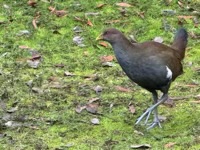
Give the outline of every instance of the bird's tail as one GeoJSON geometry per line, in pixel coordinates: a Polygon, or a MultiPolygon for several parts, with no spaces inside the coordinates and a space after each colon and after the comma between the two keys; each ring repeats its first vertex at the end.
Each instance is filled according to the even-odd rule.
{"type": "Polygon", "coordinates": [[[187,44],[188,35],[186,30],[184,28],[180,28],[177,32],[174,39],[172,46],[172,48],[173,48],[179,53],[181,60],[183,59],[185,55],[185,51],[187,44]]]}

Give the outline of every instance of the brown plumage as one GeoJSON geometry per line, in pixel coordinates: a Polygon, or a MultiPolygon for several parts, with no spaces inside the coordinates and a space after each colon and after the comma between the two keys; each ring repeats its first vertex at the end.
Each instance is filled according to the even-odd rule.
{"type": "Polygon", "coordinates": [[[119,63],[123,70],[126,74],[131,80],[147,90],[152,93],[154,101],[154,105],[147,109],[147,111],[141,115],[138,119],[136,123],[137,124],[146,116],[145,124],[146,124],[152,111],[154,111],[154,120],[152,124],[147,128],[149,129],[157,125],[161,126],[159,120],[157,111],[157,107],[162,103],[168,99],[168,92],[171,82],[175,80],[182,72],[182,66],[181,61],[184,57],[187,43],[187,38],[188,36],[186,30],[182,28],[177,31],[174,41],[171,47],[163,44],[152,41],[145,42],[141,43],[131,43],[119,30],[112,28],[104,31],[98,38],[100,40],[104,40],[108,42],[112,45],[115,55],[119,63]],[[157,90],[160,90],[163,94],[159,100],[158,97],[157,90]]]}

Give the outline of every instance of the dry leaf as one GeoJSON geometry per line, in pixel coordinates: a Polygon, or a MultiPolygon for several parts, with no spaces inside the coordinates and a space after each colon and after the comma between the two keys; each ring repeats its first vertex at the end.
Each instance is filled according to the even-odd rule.
{"type": "Polygon", "coordinates": [[[32,21],[33,26],[36,30],[37,28],[37,18],[34,18],[32,21]]]}
{"type": "Polygon", "coordinates": [[[107,24],[111,24],[120,22],[120,20],[112,20],[104,22],[107,24]]]}
{"type": "Polygon", "coordinates": [[[27,63],[30,67],[35,69],[38,68],[41,61],[38,59],[36,60],[27,60],[27,63]]]}
{"type": "Polygon", "coordinates": [[[77,21],[84,22],[84,20],[76,16],[75,17],[76,22],[77,21]]]}
{"type": "Polygon", "coordinates": [[[92,23],[88,18],[87,25],[92,26],[94,25],[92,23]]]}
{"type": "Polygon", "coordinates": [[[63,17],[67,15],[67,11],[63,10],[57,10],[53,13],[58,17],[63,17]]]}
{"type": "Polygon", "coordinates": [[[166,144],[163,146],[166,148],[171,148],[177,143],[173,142],[170,142],[166,144]]]}
{"type": "Polygon", "coordinates": [[[20,45],[19,48],[24,49],[29,49],[29,47],[24,45],[20,45]]]}
{"type": "Polygon", "coordinates": [[[81,113],[86,107],[87,106],[82,106],[78,105],[75,110],[77,113],[81,113]]]}
{"type": "Polygon", "coordinates": [[[91,121],[91,123],[95,125],[99,125],[100,123],[98,118],[92,118],[91,121]]]}
{"type": "Polygon", "coordinates": [[[99,44],[100,45],[104,47],[108,47],[108,43],[103,41],[100,41],[99,44]]]}
{"type": "Polygon", "coordinates": [[[127,3],[123,2],[119,3],[116,3],[117,6],[124,7],[131,7],[131,5],[127,3]]]}
{"type": "Polygon", "coordinates": [[[100,78],[96,75],[98,74],[91,74],[93,75],[88,75],[84,76],[85,80],[95,81],[99,79],[100,78]]]}
{"type": "Polygon", "coordinates": [[[139,149],[148,149],[152,147],[148,144],[139,144],[137,145],[131,145],[130,148],[139,149]]]}
{"type": "Polygon", "coordinates": [[[96,114],[98,110],[99,105],[95,103],[91,103],[86,105],[86,110],[91,113],[94,114],[96,114]]]}
{"type": "Polygon", "coordinates": [[[187,19],[191,19],[195,17],[193,16],[176,16],[180,19],[182,19],[182,18],[186,20],[187,19]]]}
{"type": "Polygon", "coordinates": [[[54,66],[56,67],[63,68],[65,65],[61,63],[62,64],[55,64],[54,66]]]}
{"type": "Polygon", "coordinates": [[[41,55],[39,54],[35,54],[37,55],[34,55],[29,59],[33,61],[36,60],[41,59],[41,55]]]}
{"type": "Polygon", "coordinates": [[[102,93],[103,88],[100,86],[98,85],[93,88],[96,93],[99,94],[101,91],[102,93]]]}
{"type": "Polygon", "coordinates": [[[100,100],[100,98],[93,98],[89,100],[88,104],[95,102],[100,100]]]}
{"type": "Polygon", "coordinates": [[[98,4],[96,8],[101,8],[105,6],[107,4],[103,3],[102,4],[98,4]]]}
{"type": "Polygon", "coordinates": [[[178,4],[180,7],[184,7],[183,3],[179,1],[178,0],[178,4]]]}
{"type": "Polygon", "coordinates": [[[144,16],[145,12],[144,11],[142,12],[137,12],[137,13],[142,19],[146,18],[144,16]]]}
{"type": "Polygon", "coordinates": [[[115,88],[117,91],[124,92],[132,92],[132,90],[121,86],[115,86],[115,88]]]}
{"type": "Polygon", "coordinates": [[[36,3],[37,5],[36,1],[32,0],[29,0],[27,3],[28,5],[32,7],[36,7],[36,3]]]}
{"type": "Polygon", "coordinates": [[[113,55],[109,55],[107,56],[101,56],[100,59],[102,63],[105,62],[109,62],[113,61],[114,57],[113,55]]]}
{"type": "Polygon", "coordinates": [[[153,41],[160,43],[164,42],[163,41],[163,38],[161,37],[155,37],[153,41]]]}
{"type": "Polygon", "coordinates": [[[196,104],[200,104],[200,100],[196,100],[198,101],[191,101],[191,102],[196,104]]]}
{"type": "Polygon", "coordinates": [[[58,17],[62,17],[67,15],[67,11],[63,10],[56,10],[56,8],[51,6],[48,7],[48,8],[51,12],[52,13],[56,15],[58,17]]]}
{"type": "Polygon", "coordinates": [[[129,111],[133,114],[134,114],[136,110],[135,109],[134,105],[132,104],[130,104],[129,107],[129,111]]]}
{"type": "Polygon", "coordinates": [[[64,74],[64,76],[74,76],[74,74],[68,71],[65,71],[64,74]]]}
{"type": "Polygon", "coordinates": [[[56,10],[55,7],[49,6],[48,9],[52,12],[56,10]]]}

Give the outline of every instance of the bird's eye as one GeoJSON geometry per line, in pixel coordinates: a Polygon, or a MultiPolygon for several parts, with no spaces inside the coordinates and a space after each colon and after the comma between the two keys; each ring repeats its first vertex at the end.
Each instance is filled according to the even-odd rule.
{"type": "Polygon", "coordinates": [[[108,31],[106,31],[105,30],[104,35],[107,35],[108,33],[108,31]]]}

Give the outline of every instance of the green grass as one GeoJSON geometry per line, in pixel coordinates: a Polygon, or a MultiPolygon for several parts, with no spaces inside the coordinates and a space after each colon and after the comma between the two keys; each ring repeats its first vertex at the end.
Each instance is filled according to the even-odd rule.
{"type": "MultiPolygon", "coordinates": [[[[27,0],[18,1],[0,0],[0,75],[0,149],[20,150],[45,149],[99,150],[122,149],[126,150],[130,149],[130,145],[137,144],[150,144],[154,150],[165,149],[165,145],[171,142],[177,143],[171,149],[199,149],[200,133],[200,105],[192,102],[199,99],[193,98],[200,93],[199,86],[199,72],[194,70],[199,69],[200,63],[199,38],[192,38],[191,32],[199,36],[200,32],[200,27],[195,27],[192,19],[181,20],[189,33],[188,49],[184,61],[184,74],[177,79],[172,85],[170,91],[170,97],[185,97],[189,95],[191,97],[183,100],[175,101],[175,107],[169,108],[163,105],[159,107],[160,114],[167,117],[167,120],[162,124],[163,128],[155,128],[147,132],[144,125],[135,126],[134,124],[138,116],[152,103],[151,94],[130,81],[124,74],[116,61],[112,62],[116,65],[112,67],[102,67],[100,60],[100,56],[107,55],[114,55],[111,47],[106,48],[99,45],[95,39],[105,28],[112,27],[117,28],[127,35],[133,35],[139,41],[153,40],[157,35],[163,37],[164,43],[170,45],[174,36],[174,30],[179,27],[177,15],[193,15],[192,12],[179,6],[176,0],[167,5],[161,0],[159,1],[137,0],[133,2],[129,0],[126,2],[133,6],[126,9],[126,14],[124,17],[116,5],[117,1],[113,0],[97,1],[86,0],[82,1],[75,1],[71,0],[65,1],[61,0],[49,2],[47,1],[37,1],[37,6],[33,8],[27,5],[27,0]],[[75,112],[75,108],[79,104],[85,105],[91,98],[100,97],[99,114],[91,114],[85,111],[85,110],[79,114],[75,112]],[[33,50],[39,52],[42,57],[42,61],[37,69],[30,68],[25,60],[32,57],[28,49],[20,49],[24,45],[29,47],[33,50]],[[48,10],[48,6],[52,6],[59,10],[67,10],[67,15],[63,17],[57,17],[48,10]],[[75,35],[83,36],[85,47],[78,47],[72,40],[75,35]],[[115,85],[130,88],[134,92],[120,92],[115,89],[115,85]],[[37,87],[43,91],[40,93],[35,93],[25,83],[32,81],[32,87],[37,87]],[[98,85],[102,86],[104,91],[98,96],[92,88],[98,85]],[[171,9],[176,11],[176,15],[163,15],[162,10],[171,9]],[[136,114],[131,114],[127,108],[130,102],[136,107],[136,114]],[[37,23],[38,27],[35,30],[31,22],[38,13],[40,16],[37,23]],[[89,120],[95,117],[100,120],[100,125],[92,125],[89,120]],[[4,124],[9,121],[14,121],[22,125],[9,127],[4,124]],[[87,80],[84,76],[92,75],[97,74],[98,80],[87,80]],[[78,25],[84,31],[80,33],[74,33],[73,28],[78,25]],[[76,76],[64,76],[65,71],[72,72],[76,76]],[[28,30],[30,34],[19,35],[21,30],[28,30]],[[18,106],[18,110],[12,113],[7,113],[7,111],[18,106]],[[96,16],[84,15],[90,12],[100,13],[96,16]],[[163,20],[167,23],[169,30],[164,30],[163,20]],[[137,14],[144,11],[144,20],[137,14]],[[101,8],[97,8],[97,5],[103,3],[107,4],[101,8]],[[93,23],[92,27],[86,24],[88,19],[93,23]],[[64,64],[63,68],[55,67],[56,64],[64,64]],[[113,20],[120,20],[115,23],[106,23],[113,20]],[[64,88],[52,88],[56,85],[62,86],[64,88]],[[78,17],[83,21],[77,21],[74,17],[78,17]],[[188,86],[195,82],[198,86],[188,86]],[[136,131],[141,131],[144,135],[137,134],[136,131]],[[111,103],[114,106],[110,109],[111,103]]],[[[199,2],[195,0],[191,0],[190,3],[186,1],[182,1],[185,7],[188,5],[198,11],[199,2]]]]}

